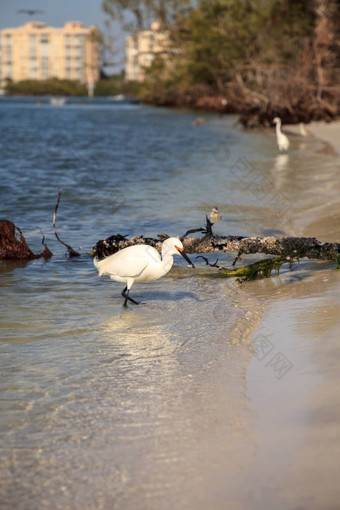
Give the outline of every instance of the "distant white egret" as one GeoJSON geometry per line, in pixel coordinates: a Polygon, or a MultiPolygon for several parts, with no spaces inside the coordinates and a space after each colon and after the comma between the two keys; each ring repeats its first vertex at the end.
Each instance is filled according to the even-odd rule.
{"type": "Polygon", "coordinates": [[[299,124],[300,134],[305,137],[311,136],[310,130],[309,132],[305,127],[304,123],[302,122],[299,124]]]}
{"type": "Polygon", "coordinates": [[[280,152],[287,152],[289,148],[290,144],[288,137],[281,131],[281,120],[278,116],[273,119],[273,123],[276,124],[276,132],[277,144],[280,152]]]}
{"type": "Polygon", "coordinates": [[[92,260],[100,275],[109,275],[112,280],[127,284],[121,295],[125,298],[124,305],[126,307],[128,300],[135,304],[140,304],[129,296],[129,291],[134,283],[145,282],[156,280],[160,278],[170,271],[173,264],[173,256],[180,254],[193,268],[194,266],[184,251],[182,242],[178,238],[170,237],[163,242],[161,256],[156,249],[148,245],[136,245],[125,248],[101,260],[96,257],[92,260]]]}
{"type": "Polygon", "coordinates": [[[210,221],[215,224],[221,219],[222,219],[222,215],[220,213],[218,209],[218,207],[213,207],[210,213],[210,221]]]}

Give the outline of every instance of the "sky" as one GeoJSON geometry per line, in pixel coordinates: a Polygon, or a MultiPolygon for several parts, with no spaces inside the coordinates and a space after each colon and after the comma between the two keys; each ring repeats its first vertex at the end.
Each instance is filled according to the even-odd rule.
{"type": "MultiPolygon", "coordinates": [[[[83,22],[85,27],[96,25],[99,29],[103,29],[106,17],[101,8],[102,0],[0,0],[0,30],[6,28],[14,28],[24,24],[29,21],[41,21],[50,26],[61,27],[68,21],[79,21],[83,22]],[[32,16],[24,13],[16,13],[21,9],[38,9],[45,12],[39,13],[32,16]]],[[[123,46],[123,39],[118,26],[113,29],[117,32],[113,35],[119,38],[119,47],[123,46]]],[[[120,54],[120,59],[124,56],[121,48],[120,54]]]]}

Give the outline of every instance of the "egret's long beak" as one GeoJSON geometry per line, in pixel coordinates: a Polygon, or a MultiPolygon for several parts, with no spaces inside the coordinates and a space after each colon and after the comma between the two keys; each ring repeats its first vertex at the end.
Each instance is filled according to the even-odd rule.
{"type": "Polygon", "coordinates": [[[178,251],[182,256],[189,264],[192,268],[195,268],[194,264],[192,263],[187,254],[186,254],[182,248],[176,247],[176,248],[178,251]]]}

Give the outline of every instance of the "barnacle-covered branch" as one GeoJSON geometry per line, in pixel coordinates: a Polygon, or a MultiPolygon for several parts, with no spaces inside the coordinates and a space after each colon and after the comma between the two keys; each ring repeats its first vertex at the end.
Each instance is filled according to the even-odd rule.
{"type": "MultiPolygon", "coordinates": [[[[206,228],[194,229],[190,229],[199,232],[204,232],[204,235],[197,237],[181,237],[186,252],[190,254],[197,253],[232,252],[237,252],[237,258],[244,254],[266,254],[284,258],[299,259],[304,258],[322,260],[331,260],[340,263],[340,243],[331,243],[321,242],[312,237],[295,237],[285,236],[281,237],[269,236],[263,237],[253,236],[249,237],[237,236],[225,236],[217,235],[212,232],[211,225],[207,225],[206,228]]],[[[91,254],[101,259],[125,247],[137,244],[147,244],[152,246],[161,251],[162,240],[164,240],[164,233],[156,238],[137,236],[131,238],[117,234],[111,236],[107,239],[98,241],[94,247],[91,254]]]]}

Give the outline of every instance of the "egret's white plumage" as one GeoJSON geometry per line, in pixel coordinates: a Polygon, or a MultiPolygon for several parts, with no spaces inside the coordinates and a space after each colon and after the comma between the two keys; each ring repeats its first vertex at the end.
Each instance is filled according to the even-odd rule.
{"type": "Polygon", "coordinates": [[[156,280],[160,278],[170,271],[173,264],[173,256],[180,254],[184,257],[191,266],[194,267],[192,263],[183,250],[183,243],[177,238],[172,237],[167,239],[163,242],[161,256],[156,249],[148,245],[136,245],[125,248],[112,255],[111,255],[100,261],[96,256],[93,260],[94,264],[98,271],[100,276],[105,275],[109,275],[112,280],[127,284],[122,294],[125,299],[124,306],[126,306],[128,300],[138,305],[136,301],[129,297],[129,291],[134,283],[145,282],[156,280]]]}
{"type": "Polygon", "coordinates": [[[222,219],[222,215],[220,213],[218,209],[218,207],[213,207],[210,213],[210,221],[215,224],[221,219],[222,219]]]}
{"type": "Polygon", "coordinates": [[[281,131],[281,120],[278,116],[273,119],[273,123],[276,124],[276,132],[277,144],[280,152],[287,152],[289,148],[290,144],[288,137],[281,131]]]}

